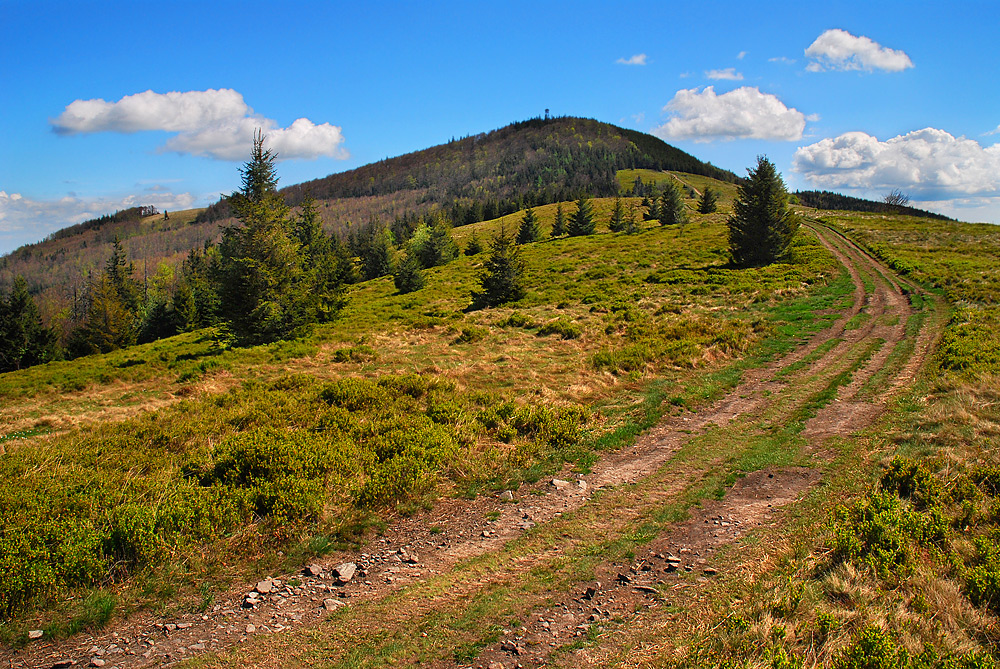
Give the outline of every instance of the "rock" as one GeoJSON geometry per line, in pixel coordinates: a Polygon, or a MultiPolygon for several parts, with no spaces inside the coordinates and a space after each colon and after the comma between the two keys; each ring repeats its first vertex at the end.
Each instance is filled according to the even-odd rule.
{"type": "Polygon", "coordinates": [[[400,549],[400,557],[402,562],[408,564],[415,564],[419,562],[419,558],[416,553],[407,551],[406,549],[400,549]]]}
{"type": "Polygon", "coordinates": [[[338,565],[338,566],[332,570],[333,578],[342,583],[345,583],[351,580],[354,576],[357,570],[357,563],[349,562],[338,565]]]}
{"type": "Polygon", "coordinates": [[[509,502],[514,500],[514,493],[510,490],[505,490],[500,496],[500,500],[509,502]]]}
{"type": "Polygon", "coordinates": [[[176,624],[177,629],[185,629],[189,628],[193,626],[193,623],[188,623],[184,622],[186,623],[177,623],[177,626],[176,624]]]}
{"type": "Polygon", "coordinates": [[[550,483],[554,487],[558,489],[566,489],[571,485],[569,481],[553,478],[550,483]]]}
{"type": "Polygon", "coordinates": [[[31,640],[41,639],[44,635],[44,630],[30,630],[28,633],[28,638],[31,640]]]}
{"type": "Polygon", "coordinates": [[[65,669],[74,666],[78,663],[74,660],[65,659],[57,661],[51,665],[52,669],[65,669]]]}
{"type": "Polygon", "coordinates": [[[583,598],[587,600],[591,600],[597,593],[597,588],[591,586],[586,588],[585,592],[583,594],[583,598]]]}
{"type": "Polygon", "coordinates": [[[203,643],[198,642],[200,643],[193,644],[189,646],[188,647],[189,650],[193,651],[197,651],[204,650],[207,646],[203,643]]]}
{"type": "Polygon", "coordinates": [[[714,568],[710,567],[706,567],[704,570],[704,574],[710,576],[718,574],[718,571],[714,568]]]}
{"type": "Polygon", "coordinates": [[[256,632],[256,626],[252,624],[248,624],[245,629],[246,634],[252,634],[256,632]]]}
{"type": "Polygon", "coordinates": [[[273,581],[269,580],[264,580],[257,583],[254,589],[255,592],[262,594],[266,594],[270,593],[275,589],[275,585],[273,581]]]}
{"type": "Polygon", "coordinates": [[[621,573],[620,572],[617,576],[617,580],[621,583],[631,583],[632,579],[628,575],[621,573]]]}
{"type": "Polygon", "coordinates": [[[336,599],[330,598],[324,600],[323,607],[328,611],[332,611],[337,609],[346,605],[345,603],[336,599]]]}
{"type": "Polygon", "coordinates": [[[106,661],[97,657],[91,658],[90,665],[92,667],[102,667],[106,665],[106,661]]]}
{"type": "Polygon", "coordinates": [[[170,631],[174,631],[178,628],[176,624],[169,623],[164,626],[165,630],[170,631]]]}
{"type": "Polygon", "coordinates": [[[314,564],[308,566],[304,569],[304,573],[309,576],[318,577],[322,574],[323,568],[319,565],[314,564]]]}
{"type": "Polygon", "coordinates": [[[641,586],[634,586],[636,591],[648,594],[659,594],[659,591],[654,588],[648,586],[644,586],[640,585],[641,586]]]}
{"type": "Polygon", "coordinates": [[[587,481],[583,480],[578,480],[577,483],[577,487],[582,491],[586,491],[588,487],[587,481]]]}

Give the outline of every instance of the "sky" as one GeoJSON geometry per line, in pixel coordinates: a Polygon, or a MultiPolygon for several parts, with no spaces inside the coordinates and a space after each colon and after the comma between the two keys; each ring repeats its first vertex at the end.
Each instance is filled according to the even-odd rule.
{"type": "Polygon", "coordinates": [[[967,221],[1000,223],[1000,6],[997,2],[729,2],[478,2],[229,2],[0,0],[0,255],[82,220],[143,203],[172,211],[206,205],[239,188],[239,168],[249,155],[254,129],[262,127],[278,157],[279,185],[290,185],[545,114],[589,117],[656,135],[699,158],[742,175],[764,154],[779,168],[790,190],[819,189],[878,199],[895,188],[909,195],[912,204],[967,221]]]}

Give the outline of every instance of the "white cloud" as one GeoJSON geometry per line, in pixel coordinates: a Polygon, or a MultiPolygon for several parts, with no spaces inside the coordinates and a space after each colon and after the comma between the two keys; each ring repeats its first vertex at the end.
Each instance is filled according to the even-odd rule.
{"type": "Polygon", "coordinates": [[[173,92],[162,94],[149,91],[124,97],[117,102],[108,102],[102,99],[78,100],[68,105],[60,116],[50,121],[55,131],[60,134],[111,132],[165,131],[178,133],[166,142],[162,149],[225,160],[242,160],[248,155],[255,128],[261,128],[267,136],[265,144],[277,153],[279,159],[313,159],[323,156],[347,159],[348,153],[342,146],[344,139],[340,127],[325,123],[317,125],[308,119],[300,118],[287,128],[280,128],[276,121],[256,114],[245,102],[241,94],[231,89],[211,89],[204,91],[173,92]]]}
{"type": "Polygon", "coordinates": [[[815,72],[826,70],[859,70],[870,71],[877,69],[895,73],[914,66],[906,52],[885,47],[865,36],[855,36],[848,32],[840,29],[832,29],[824,32],[805,50],[805,55],[813,60],[806,69],[815,72]]]}
{"type": "Polygon", "coordinates": [[[88,199],[70,195],[55,200],[34,200],[17,193],[8,193],[0,189],[0,253],[8,252],[22,245],[39,241],[51,233],[70,225],[134,206],[149,205],[157,207],[160,211],[189,209],[195,204],[195,197],[186,192],[177,194],[163,190],[147,193],[139,197],[132,195],[119,198],[109,197],[88,199]]]}
{"type": "Polygon", "coordinates": [[[745,51],[740,51],[737,55],[737,60],[741,60],[747,55],[747,51],[743,50],[745,51]]]}
{"type": "Polygon", "coordinates": [[[677,92],[672,100],[664,107],[664,111],[673,113],[674,117],[652,132],[664,138],[691,139],[698,141],[710,141],[714,139],[742,139],[797,140],[802,137],[806,122],[805,115],[793,108],[788,108],[776,96],[760,92],[757,87],[742,87],[721,95],[716,95],[713,87],[709,86],[702,91],[695,89],[683,89],[677,92]]]}
{"type": "Polygon", "coordinates": [[[623,58],[619,58],[616,62],[617,64],[642,66],[647,64],[647,56],[644,52],[639,54],[636,54],[627,59],[623,58]]]}
{"type": "Polygon", "coordinates": [[[714,80],[733,80],[738,81],[743,80],[743,75],[735,70],[736,69],[731,67],[722,70],[716,69],[710,70],[705,72],[705,76],[709,79],[714,80]]]}
{"type": "Polygon", "coordinates": [[[944,130],[925,128],[882,141],[864,132],[851,132],[796,149],[793,161],[794,170],[818,187],[884,190],[899,188],[922,200],[950,200],[965,196],[1000,197],[1000,144],[984,147],[974,140],[953,136],[944,130]]]}
{"type": "Polygon", "coordinates": [[[792,59],[785,56],[781,56],[779,57],[775,57],[768,59],[768,62],[780,63],[783,64],[794,64],[796,61],[796,59],[792,59]]]}

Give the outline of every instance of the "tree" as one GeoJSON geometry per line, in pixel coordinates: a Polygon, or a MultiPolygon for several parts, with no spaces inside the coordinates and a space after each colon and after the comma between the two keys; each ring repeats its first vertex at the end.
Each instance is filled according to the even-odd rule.
{"type": "Polygon", "coordinates": [[[567,231],[570,236],[581,236],[593,234],[596,227],[596,223],[591,203],[588,195],[581,195],[577,202],[577,210],[569,215],[569,219],[567,225],[567,231]]]}
{"type": "Polygon", "coordinates": [[[467,243],[464,253],[467,256],[473,256],[478,254],[483,250],[482,245],[475,230],[473,231],[467,243]]]}
{"type": "Polygon", "coordinates": [[[664,188],[659,200],[659,220],[661,225],[671,225],[682,224],[686,222],[686,217],[685,206],[682,200],[681,195],[676,185],[669,181],[664,183],[664,188]]]}
{"type": "Polygon", "coordinates": [[[490,254],[476,278],[482,290],[472,292],[473,308],[477,309],[496,306],[508,302],[518,300],[525,296],[524,281],[526,265],[520,254],[520,249],[513,237],[507,234],[505,229],[502,225],[500,231],[490,241],[490,254]]]}
{"type": "Polygon", "coordinates": [[[421,269],[421,263],[414,255],[407,254],[403,260],[398,264],[394,277],[394,285],[400,294],[404,294],[416,291],[424,287],[425,282],[421,269]]]}
{"type": "Polygon", "coordinates": [[[643,219],[647,221],[656,220],[660,219],[659,200],[655,195],[651,198],[645,196],[642,201],[642,206],[647,209],[643,214],[643,219]]]}
{"type": "Polygon", "coordinates": [[[561,203],[557,205],[556,213],[551,231],[550,236],[554,238],[562,235],[566,233],[566,225],[564,211],[561,203]]]}
{"type": "Polygon", "coordinates": [[[629,234],[634,234],[640,231],[640,227],[637,220],[636,206],[634,202],[630,202],[628,208],[628,213],[625,219],[625,232],[629,234]]]}
{"type": "Polygon", "coordinates": [[[780,175],[773,164],[765,156],[759,156],[756,168],[748,169],[748,178],[739,186],[736,200],[733,206],[733,213],[728,220],[728,232],[730,251],[733,263],[740,266],[757,266],[772,263],[786,255],[799,225],[797,217],[788,209],[786,188],[780,175]]]}
{"type": "Polygon", "coordinates": [[[277,180],[274,163],[276,157],[270,149],[264,150],[264,135],[258,130],[254,137],[251,157],[241,170],[243,188],[229,197],[231,210],[242,225],[225,227],[220,248],[218,274],[222,314],[238,344],[251,345],[271,342],[295,335],[312,321],[310,286],[300,260],[301,245],[294,237],[288,209],[281,194],[277,192],[277,180]]]}
{"type": "Polygon", "coordinates": [[[609,218],[609,229],[613,232],[620,232],[626,229],[626,223],[624,209],[621,198],[620,196],[615,198],[613,208],[609,218]]]}
{"type": "Polygon", "coordinates": [[[359,255],[361,263],[361,272],[364,279],[369,280],[393,274],[394,270],[394,246],[391,233],[388,229],[382,228],[373,223],[362,236],[359,246],[359,255]]]}
{"type": "Polygon", "coordinates": [[[709,214],[715,212],[717,208],[717,194],[710,186],[706,186],[698,205],[698,212],[702,214],[709,214]]]}
{"type": "Polygon", "coordinates": [[[305,261],[301,280],[307,285],[304,294],[308,319],[318,322],[328,322],[334,319],[346,302],[344,289],[352,270],[350,259],[342,243],[324,232],[320,215],[313,198],[309,195],[302,201],[300,214],[294,222],[293,231],[294,237],[299,244],[301,257],[305,261]]]}
{"type": "Polygon", "coordinates": [[[58,357],[57,336],[52,329],[44,326],[37,306],[29,292],[25,279],[21,276],[17,276],[8,296],[0,295],[0,372],[12,371],[51,361],[58,357]]]}
{"type": "Polygon", "coordinates": [[[423,268],[427,268],[444,265],[458,257],[458,248],[451,236],[450,226],[443,220],[439,220],[432,225],[424,222],[417,227],[409,241],[409,254],[415,257],[420,263],[423,268]]]}
{"type": "Polygon", "coordinates": [[[67,346],[69,353],[73,358],[99,353],[105,353],[130,346],[136,343],[139,332],[139,323],[135,316],[122,299],[113,281],[106,272],[102,272],[98,279],[88,285],[87,305],[84,322],[71,332],[67,346]]]}
{"type": "Polygon", "coordinates": [[[521,222],[517,237],[517,244],[525,244],[534,242],[541,238],[541,233],[537,219],[533,207],[526,210],[521,222]]]}
{"type": "Polygon", "coordinates": [[[910,197],[897,188],[884,196],[882,200],[889,210],[895,210],[907,206],[910,201],[910,197]]]}

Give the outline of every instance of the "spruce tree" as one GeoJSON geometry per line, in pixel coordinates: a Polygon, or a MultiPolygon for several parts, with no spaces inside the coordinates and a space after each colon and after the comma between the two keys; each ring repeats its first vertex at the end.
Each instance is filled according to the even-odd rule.
{"type": "Polygon", "coordinates": [[[534,242],[541,238],[541,233],[537,219],[533,207],[526,210],[521,222],[517,237],[517,244],[525,244],[534,242]]]}
{"type": "Polygon", "coordinates": [[[643,197],[642,206],[646,208],[646,210],[643,215],[643,219],[647,221],[658,220],[660,217],[659,202],[659,198],[655,196],[651,198],[643,197]]]}
{"type": "Polygon", "coordinates": [[[308,195],[301,204],[301,210],[293,225],[293,236],[298,243],[303,264],[300,280],[305,283],[306,289],[303,294],[307,320],[311,322],[328,322],[334,319],[345,304],[344,289],[352,269],[349,258],[341,248],[341,242],[325,233],[322,227],[322,220],[314,199],[308,195]]]}
{"type": "Polygon", "coordinates": [[[733,263],[739,266],[758,266],[772,263],[786,256],[799,225],[797,217],[788,209],[786,188],[780,175],[773,164],[765,156],[759,156],[756,168],[748,169],[748,178],[739,186],[736,200],[733,206],[733,213],[728,220],[728,233],[730,252],[733,263]]]}
{"type": "Polygon", "coordinates": [[[476,309],[497,306],[504,303],[521,299],[525,295],[524,280],[526,265],[520,254],[520,249],[513,237],[502,227],[490,243],[490,254],[476,278],[482,290],[472,292],[472,307],[476,309]]]}
{"type": "Polygon", "coordinates": [[[566,230],[565,214],[561,203],[557,205],[556,214],[551,231],[550,236],[554,238],[565,234],[566,230]]]}
{"type": "Polygon", "coordinates": [[[701,198],[699,201],[698,210],[700,214],[709,214],[715,212],[717,208],[717,194],[710,186],[706,186],[701,198]]]}
{"type": "Polygon", "coordinates": [[[300,256],[301,245],[294,236],[293,226],[289,219],[289,210],[277,188],[277,180],[274,162],[276,157],[270,149],[263,149],[264,137],[259,131],[255,135],[250,159],[242,169],[242,189],[229,197],[230,208],[241,225],[225,227],[220,248],[220,261],[218,267],[222,315],[238,344],[249,345],[265,343],[293,336],[311,321],[309,292],[310,284],[304,274],[300,256]]]}
{"type": "Polygon", "coordinates": [[[424,278],[421,269],[421,263],[414,255],[407,254],[403,260],[398,264],[394,277],[394,284],[397,290],[400,294],[404,294],[416,291],[424,287],[424,278]]]}
{"type": "Polygon", "coordinates": [[[585,195],[581,195],[577,202],[577,210],[570,215],[567,226],[567,231],[570,236],[581,236],[593,234],[596,227],[596,223],[592,206],[589,197],[585,195]]]}
{"type": "Polygon", "coordinates": [[[467,256],[473,256],[479,254],[482,250],[482,245],[475,230],[473,231],[467,243],[464,253],[467,256]]]}
{"type": "Polygon", "coordinates": [[[629,234],[634,234],[640,231],[641,229],[638,223],[637,218],[636,206],[634,202],[630,202],[628,208],[628,213],[625,219],[625,232],[629,234]]]}
{"type": "Polygon", "coordinates": [[[624,209],[620,196],[615,199],[612,211],[609,218],[609,229],[613,232],[620,232],[626,229],[626,223],[624,209]]]}
{"type": "Polygon", "coordinates": [[[38,307],[29,292],[25,279],[20,275],[16,277],[9,296],[0,295],[0,372],[12,371],[55,360],[58,354],[57,337],[53,329],[43,326],[38,307]]]}
{"type": "Polygon", "coordinates": [[[659,200],[659,220],[661,225],[670,225],[683,224],[686,220],[685,208],[679,191],[676,185],[671,182],[665,182],[663,191],[659,200]]]}

